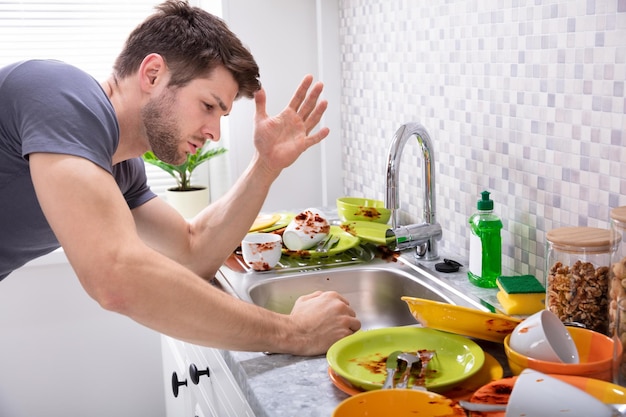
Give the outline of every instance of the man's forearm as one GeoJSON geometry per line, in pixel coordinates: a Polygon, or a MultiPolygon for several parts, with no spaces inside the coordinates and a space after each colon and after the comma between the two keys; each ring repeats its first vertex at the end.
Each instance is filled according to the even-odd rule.
{"type": "Polygon", "coordinates": [[[189,267],[203,277],[212,277],[239,244],[256,218],[264,202],[272,183],[278,175],[266,170],[256,157],[229,191],[221,198],[213,203],[193,220],[190,229],[192,243],[189,267]]]}

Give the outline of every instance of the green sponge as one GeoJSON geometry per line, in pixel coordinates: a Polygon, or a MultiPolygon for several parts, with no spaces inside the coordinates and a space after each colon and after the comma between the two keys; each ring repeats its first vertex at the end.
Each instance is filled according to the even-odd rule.
{"type": "Polygon", "coordinates": [[[520,275],[518,276],[502,276],[498,277],[498,280],[501,285],[502,290],[509,294],[532,293],[541,293],[545,292],[545,289],[541,283],[532,275],[520,275]]]}
{"type": "Polygon", "coordinates": [[[501,276],[497,278],[496,284],[500,290],[496,295],[506,314],[519,315],[527,315],[532,314],[545,308],[545,290],[542,284],[532,275],[522,275],[520,276],[501,276]]]}

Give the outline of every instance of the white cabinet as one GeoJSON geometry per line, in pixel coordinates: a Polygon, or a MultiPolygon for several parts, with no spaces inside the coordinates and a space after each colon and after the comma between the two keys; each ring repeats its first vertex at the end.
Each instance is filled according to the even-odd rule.
{"type": "Polygon", "coordinates": [[[206,348],[182,342],[167,336],[162,336],[162,345],[166,407],[167,417],[231,417],[255,416],[220,353],[217,349],[206,348]]]}

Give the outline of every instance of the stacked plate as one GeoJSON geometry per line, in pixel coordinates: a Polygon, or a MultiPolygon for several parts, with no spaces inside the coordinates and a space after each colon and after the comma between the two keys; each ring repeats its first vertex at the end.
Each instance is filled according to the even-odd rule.
{"type": "Polygon", "coordinates": [[[494,358],[484,353],[481,347],[466,337],[427,328],[415,327],[392,327],[359,332],[338,341],[328,350],[327,357],[331,381],[341,390],[351,395],[365,391],[381,389],[386,376],[386,362],[388,355],[395,351],[414,352],[424,350],[435,351],[435,356],[426,369],[425,387],[430,391],[441,393],[453,393],[453,397],[467,398],[474,390],[487,383],[502,377],[503,369],[494,358]]]}

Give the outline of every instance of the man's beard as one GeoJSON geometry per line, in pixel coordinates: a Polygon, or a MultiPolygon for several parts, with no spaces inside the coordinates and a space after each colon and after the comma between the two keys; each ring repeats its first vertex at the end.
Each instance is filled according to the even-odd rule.
{"type": "Polygon", "coordinates": [[[151,149],[158,158],[166,163],[177,164],[181,164],[185,161],[186,155],[180,155],[178,148],[180,141],[180,135],[173,114],[173,110],[175,99],[175,94],[169,89],[155,99],[151,99],[142,109],[141,113],[147,136],[151,149]]]}

